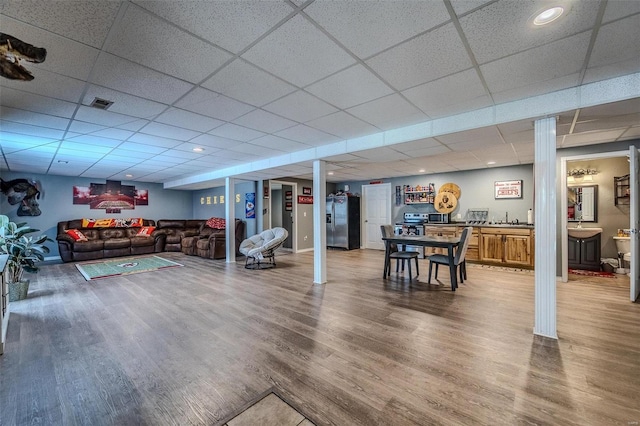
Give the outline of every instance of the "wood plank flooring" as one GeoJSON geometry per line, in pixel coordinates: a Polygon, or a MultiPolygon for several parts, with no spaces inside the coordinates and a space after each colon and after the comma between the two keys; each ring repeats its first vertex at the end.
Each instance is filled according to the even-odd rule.
{"type": "Polygon", "coordinates": [[[277,269],[259,271],[245,270],[241,259],[235,264],[164,252],[165,258],[182,263],[184,267],[86,282],[72,263],[45,265],[33,279],[28,300],[13,303],[6,352],[0,359],[0,425],[218,425],[272,388],[316,425],[406,425],[496,424],[567,425],[638,424],[640,420],[640,304],[630,304],[627,278],[578,279],[558,284],[558,341],[533,336],[533,272],[500,270],[468,265],[468,280],[451,293],[447,274],[440,274],[440,285],[426,285],[428,262],[422,261],[420,278],[412,282],[392,271],[390,279],[382,280],[383,252],[367,250],[339,251],[328,251],[328,284],[313,285],[313,253],[277,255],[277,269]]]}

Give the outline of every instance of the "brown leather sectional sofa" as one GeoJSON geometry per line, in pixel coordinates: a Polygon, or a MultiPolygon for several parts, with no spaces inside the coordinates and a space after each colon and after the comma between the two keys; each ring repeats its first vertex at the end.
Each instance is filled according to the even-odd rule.
{"type": "MultiPolygon", "coordinates": [[[[191,235],[185,234],[181,242],[181,250],[184,254],[191,255],[196,255],[204,258],[215,259],[224,259],[226,256],[226,229],[214,229],[207,226],[205,221],[196,234],[191,235]]],[[[245,230],[245,222],[235,218],[235,240],[236,254],[240,254],[238,250],[241,242],[244,240],[245,230]]]]}

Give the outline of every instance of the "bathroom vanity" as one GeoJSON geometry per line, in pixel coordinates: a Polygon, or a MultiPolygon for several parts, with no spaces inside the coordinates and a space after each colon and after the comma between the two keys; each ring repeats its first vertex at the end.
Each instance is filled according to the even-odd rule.
{"type": "Polygon", "coordinates": [[[568,228],[568,268],[577,269],[599,271],[601,260],[601,238],[602,228],[568,228]]]}

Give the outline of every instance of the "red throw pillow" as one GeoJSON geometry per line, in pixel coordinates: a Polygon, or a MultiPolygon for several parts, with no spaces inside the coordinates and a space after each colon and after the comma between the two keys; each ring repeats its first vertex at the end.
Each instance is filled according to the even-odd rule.
{"type": "Polygon", "coordinates": [[[211,228],[216,229],[225,229],[226,227],[226,223],[225,219],[212,217],[207,221],[206,225],[211,228]]]}
{"type": "Polygon", "coordinates": [[[141,227],[136,236],[146,237],[147,236],[151,236],[151,234],[155,229],[155,227],[153,226],[148,226],[144,227],[141,227]]]}
{"type": "Polygon", "coordinates": [[[72,229],[64,231],[69,235],[76,241],[88,241],[87,237],[80,231],[76,229],[72,229]]]}

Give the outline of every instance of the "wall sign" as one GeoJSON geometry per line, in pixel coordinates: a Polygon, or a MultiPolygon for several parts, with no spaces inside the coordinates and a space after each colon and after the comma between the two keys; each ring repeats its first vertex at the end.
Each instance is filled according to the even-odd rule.
{"type": "Polygon", "coordinates": [[[509,181],[494,181],[494,195],[495,199],[517,199],[522,198],[522,180],[513,180],[509,181]]]}
{"type": "Polygon", "coordinates": [[[312,193],[312,188],[310,187],[303,187],[302,189],[303,195],[311,195],[312,193]]]}
{"type": "Polygon", "coordinates": [[[90,209],[105,209],[107,214],[121,213],[121,210],[130,210],[135,209],[135,206],[148,205],[149,201],[148,189],[137,189],[132,185],[122,185],[120,181],[116,181],[106,180],[105,184],[97,183],[90,183],[90,187],[73,186],[73,204],[82,204],[89,205],[90,209]]]}
{"type": "Polygon", "coordinates": [[[313,196],[309,195],[299,195],[298,198],[298,204],[313,204],[313,196]]]}
{"type": "Polygon", "coordinates": [[[245,193],[245,218],[255,218],[255,202],[256,194],[254,193],[245,193]]]}

